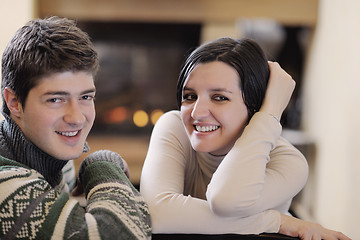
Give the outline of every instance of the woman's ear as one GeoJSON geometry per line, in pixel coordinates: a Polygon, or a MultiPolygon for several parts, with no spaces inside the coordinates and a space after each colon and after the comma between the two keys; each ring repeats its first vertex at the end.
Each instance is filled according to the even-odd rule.
{"type": "Polygon", "coordinates": [[[20,117],[22,110],[22,106],[18,98],[15,94],[13,90],[10,88],[6,87],[3,93],[4,99],[11,114],[17,117],[20,117]]]}

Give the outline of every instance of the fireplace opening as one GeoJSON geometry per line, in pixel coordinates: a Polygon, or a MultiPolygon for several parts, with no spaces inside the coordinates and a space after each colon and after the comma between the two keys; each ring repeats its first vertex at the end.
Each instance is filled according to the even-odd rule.
{"type": "Polygon", "coordinates": [[[99,54],[100,64],[100,69],[95,82],[97,90],[95,104],[97,114],[91,134],[112,135],[140,135],[149,136],[155,122],[162,113],[176,108],[176,85],[181,66],[187,54],[193,49],[199,45],[200,38],[201,24],[140,23],[108,22],[78,22],[78,26],[89,34],[99,54]]]}

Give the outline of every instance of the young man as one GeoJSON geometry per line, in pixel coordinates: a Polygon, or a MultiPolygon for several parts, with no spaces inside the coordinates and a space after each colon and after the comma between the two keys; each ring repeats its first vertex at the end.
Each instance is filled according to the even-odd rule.
{"type": "Polygon", "coordinates": [[[147,239],[151,237],[150,218],[147,207],[143,199],[124,174],[124,162],[118,154],[110,151],[101,151],[91,154],[82,162],[79,172],[79,187],[84,187],[87,203],[85,207],[80,206],[78,201],[69,195],[71,188],[64,181],[62,170],[69,160],[78,158],[87,147],[85,142],[95,117],[94,99],[95,95],[94,77],[98,69],[98,59],[96,51],[87,34],[76,27],[73,21],[56,17],[51,18],[34,20],[19,29],[6,48],[2,60],[2,80],[1,87],[3,102],[3,114],[5,118],[0,124],[0,239],[147,239]]]}

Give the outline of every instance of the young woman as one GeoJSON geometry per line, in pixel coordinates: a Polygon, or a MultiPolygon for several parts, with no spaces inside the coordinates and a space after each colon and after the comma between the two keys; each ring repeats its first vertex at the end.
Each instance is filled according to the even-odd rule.
{"type": "Polygon", "coordinates": [[[242,234],[268,232],[278,232],[293,236],[300,236],[307,240],[309,236],[320,236],[325,239],[348,238],[341,234],[301,220],[288,216],[288,210],[292,199],[304,186],[308,173],[307,162],[303,155],[280,135],[282,130],[279,120],[295,87],[295,81],[276,63],[268,62],[262,50],[255,42],[246,39],[238,40],[222,38],[201,46],[191,53],[182,68],[177,87],[177,99],[180,111],[171,111],[163,115],[158,121],[153,131],[141,178],[141,192],[148,204],[153,226],[153,233],[191,233],[212,234],[235,233],[242,234]]]}

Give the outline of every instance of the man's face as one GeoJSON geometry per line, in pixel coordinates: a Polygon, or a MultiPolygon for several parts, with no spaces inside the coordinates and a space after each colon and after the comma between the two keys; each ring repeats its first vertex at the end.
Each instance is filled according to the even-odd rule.
{"type": "Polygon", "coordinates": [[[25,104],[25,108],[21,107],[20,115],[13,118],[23,132],[26,138],[43,151],[52,156],[58,159],[65,160],[69,160],[77,158],[82,154],[85,141],[92,126],[95,118],[95,109],[94,105],[95,87],[92,74],[81,71],[79,72],[68,72],[56,73],[40,79],[39,84],[30,90],[25,104]]]}

